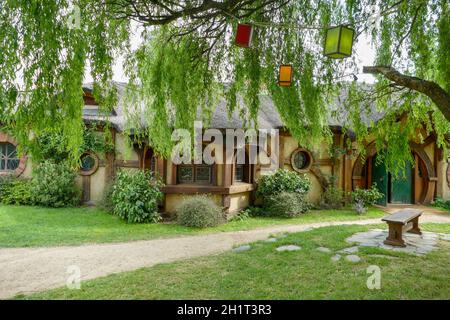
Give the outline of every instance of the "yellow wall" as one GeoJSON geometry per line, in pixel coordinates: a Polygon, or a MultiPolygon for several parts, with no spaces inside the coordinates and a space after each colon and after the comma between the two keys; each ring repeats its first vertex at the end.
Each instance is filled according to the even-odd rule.
{"type": "MultiPolygon", "coordinates": [[[[97,204],[102,200],[106,185],[106,170],[105,166],[100,166],[94,174],[90,176],[90,198],[92,203],[97,204]]],[[[115,159],[119,161],[138,161],[139,157],[137,153],[131,148],[126,144],[126,137],[119,133],[115,134],[115,159]]],[[[105,163],[106,159],[104,154],[97,154],[101,162],[105,163]]],[[[81,188],[82,182],[81,176],[78,176],[77,182],[81,188]]],[[[118,168],[118,170],[134,170],[134,168],[118,168]]],[[[103,134],[100,131],[99,134],[103,134]]]]}
{"type": "Polygon", "coordinates": [[[97,171],[91,176],[90,196],[90,200],[95,203],[99,203],[103,198],[105,187],[105,168],[103,167],[99,167],[97,171]]]}
{"type": "Polygon", "coordinates": [[[135,161],[139,160],[139,156],[138,155],[133,149],[128,146],[126,142],[126,138],[121,134],[117,133],[119,134],[116,134],[115,143],[115,156],[116,160],[135,161]]]}
{"type": "Polygon", "coordinates": [[[243,209],[249,206],[250,202],[250,192],[242,192],[244,193],[231,194],[230,197],[230,203],[229,212],[232,213],[238,212],[243,209]]]}
{"type": "Polygon", "coordinates": [[[167,184],[171,184],[172,180],[172,163],[171,159],[167,159],[166,164],[166,180],[165,180],[167,184]]]}
{"type": "Polygon", "coordinates": [[[28,157],[26,162],[26,166],[24,171],[20,176],[20,177],[27,178],[31,178],[32,176],[32,172],[33,166],[32,161],[30,157],[28,157]]]}
{"type": "MultiPolygon", "coordinates": [[[[281,168],[289,170],[294,170],[293,169],[290,163],[292,153],[299,148],[298,142],[291,136],[280,136],[281,143],[283,144],[282,153],[283,151],[282,158],[283,164],[280,164],[281,168]]],[[[323,190],[319,181],[311,171],[304,173],[311,183],[311,188],[306,198],[311,202],[316,203],[320,200],[323,190]]],[[[309,150],[312,155],[314,161],[328,159],[330,158],[328,151],[328,147],[326,143],[322,143],[320,147],[315,150],[309,150]]],[[[329,165],[320,165],[319,168],[324,176],[328,177],[332,175],[332,167],[329,165]]]]}
{"type": "Polygon", "coordinates": [[[450,167],[450,150],[448,150],[448,161],[445,157],[440,161],[439,161],[437,166],[438,168],[437,172],[438,176],[437,192],[437,196],[442,198],[446,200],[450,200],[450,188],[448,184],[447,177],[447,169],[449,165],[450,167]]]}
{"type": "MultiPolygon", "coordinates": [[[[166,194],[165,197],[165,212],[169,213],[173,213],[177,210],[176,209],[181,203],[185,198],[192,196],[193,195],[175,194],[166,194]]],[[[210,195],[210,196],[218,206],[222,207],[222,199],[221,195],[210,195]]]]}

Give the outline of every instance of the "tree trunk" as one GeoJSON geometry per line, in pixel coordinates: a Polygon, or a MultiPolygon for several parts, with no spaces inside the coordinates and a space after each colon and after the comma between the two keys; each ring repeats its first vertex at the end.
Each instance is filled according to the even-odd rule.
{"type": "Polygon", "coordinates": [[[388,79],[392,81],[397,85],[409,88],[427,95],[436,105],[448,121],[450,121],[450,94],[440,87],[437,83],[402,74],[393,68],[385,66],[363,66],[363,73],[378,74],[382,74],[388,79]]]}

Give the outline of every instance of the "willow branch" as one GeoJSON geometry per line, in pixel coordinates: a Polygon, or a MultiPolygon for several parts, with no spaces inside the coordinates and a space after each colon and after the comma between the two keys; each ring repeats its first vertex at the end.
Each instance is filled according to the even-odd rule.
{"type": "Polygon", "coordinates": [[[447,92],[435,82],[422,79],[415,77],[402,74],[393,68],[386,66],[366,66],[362,68],[364,73],[375,74],[381,74],[388,79],[396,84],[396,85],[406,87],[424,94],[432,100],[443,114],[446,119],[450,122],[450,94],[447,92]]]}

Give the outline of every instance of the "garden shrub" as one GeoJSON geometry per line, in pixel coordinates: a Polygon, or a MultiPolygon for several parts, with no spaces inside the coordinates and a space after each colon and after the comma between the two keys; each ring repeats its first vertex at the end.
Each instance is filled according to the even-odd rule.
{"type": "Polygon", "coordinates": [[[343,207],[344,199],[344,191],[333,184],[329,184],[329,185],[323,194],[322,194],[319,206],[322,209],[340,209],[343,207]]]}
{"type": "Polygon", "coordinates": [[[297,216],[308,211],[309,209],[309,203],[305,200],[305,196],[298,193],[292,192],[286,192],[284,191],[277,194],[273,194],[266,199],[265,209],[268,216],[277,217],[284,217],[288,218],[297,216]]]}
{"type": "Polygon", "coordinates": [[[263,208],[256,206],[249,206],[242,211],[243,212],[245,211],[248,215],[250,217],[267,216],[266,211],[263,210],[263,208]]]}
{"type": "Polygon", "coordinates": [[[100,201],[99,206],[103,209],[108,212],[113,213],[114,209],[114,206],[112,200],[113,183],[109,183],[105,186],[104,191],[102,197],[102,198],[100,201]]]}
{"type": "Polygon", "coordinates": [[[436,198],[433,203],[432,205],[435,207],[444,208],[442,209],[450,210],[450,200],[445,200],[441,198],[436,198]]]}
{"type": "Polygon", "coordinates": [[[0,184],[0,200],[3,204],[24,205],[29,205],[33,204],[33,201],[31,188],[31,184],[29,179],[16,178],[8,176],[6,177],[2,177],[0,184]]]}
{"type": "Polygon", "coordinates": [[[274,173],[269,175],[265,175],[259,178],[257,188],[257,195],[262,197],[263,210],[261,215],[268,216],[293,216],[308,210],[310,206],[307,202],[306,197],[307,194],[310,189],[310,182],[306,175],[300,175],[294,171],[291,171],[283,169],[279,169],[274,173]],[[278,201],[289,201],[286,203],[275,203],[278,201]],[[292,205],[292,209],[288,207],[292,205]]]}
{"type": "Polygon", "coordinates": [[[377,188],[375,184],[369,189],[357,189],[351,193],[352,202],[354,203],[354,207],[357,212],[359,213],[363,213],[366,211],[368,207],[374,204],[377,200],[382,198],[384,196],[377,188]]]}
{"type": "Polygon", "coordinates": [[[164,195],[161,191],[163,184],[148,171],[136,170],[120,170],[117,174],[115,179],[111,187],[111,192],[110,197],[111,201],[112,213],[116,215],[130,223],[157,222],[161,219],[160,213],[158,211],[158,205],[164,195]]]}
{"type": "Polygon", "coordinates": [[[244,221],[248,220],[251,216],[251,211],[248,209],[250,208],[245,208],[230,218],[228,221],[244,221]]]}
{"type": "Polygon", "coordinates": [[[31,191],[34,204],[49,207],[59,207],[74,206],[79,204],[81,200],[81,189],[76,185],[75,180],[77,172],[65,163],[56,163],[49,161],[45,161],[36,166],[33,171],[33,177],[31,183],[31,191]]]}
{"type": "Polygon", "coordinates": [[[216,226],[220,224],[225,222],[225,218],[221,208],[209,197],[206,195],[196,195],[184,199],[180,205],[176,210],[177,219],[179,224],[186,226],[193,227],[199,227],[199,228],[216,226]]]}
{"type": "Polygon", "coordinates": [[[257,195],[263,197],[263,200],[268,197],[279,193],[284,191],[289,192],[294,192],[304,196],[307,194],[310,189],[310,182],[306,175],[300,175],[294,171],[290,171],[285,169],[279,169],[274,173],[269,175],[265,175],[261,176],[258,180],[257,187],[257,195]]]}
{"type": "Polygon", "coordinates": [[[0,176],[0,201],[3,197],[4,192],[9,192],[6,190],[8,190],[12,182],[15,178],[11,175],[3,175],[5,176],[0,176]]]}

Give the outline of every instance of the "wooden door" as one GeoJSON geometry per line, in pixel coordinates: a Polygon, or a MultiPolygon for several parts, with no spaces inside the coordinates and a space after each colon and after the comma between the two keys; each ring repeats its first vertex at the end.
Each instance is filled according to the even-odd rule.
{"type": "Polygon", "coordinates": [[[384,163],[379,163],[377,164],[376,160],[376,156],[375,156],[371,158],[372,164],[372,185],[375,184],[379,191],[384,194],[384,197],[378,200],[377,204],[386,206],[385,205],[387,204],[388,184],[388,177],[386,169],[384,163]]]}
{"type": "Polygon", "coordinates": [[[412,185],[412,180],[413,172],[411,164],[408,162],[405,168],[405,175],[397,178],[390,176],[390,202],[400,204],[410,204],[414,201],[412,201],[413,190],[412,185]]]}

